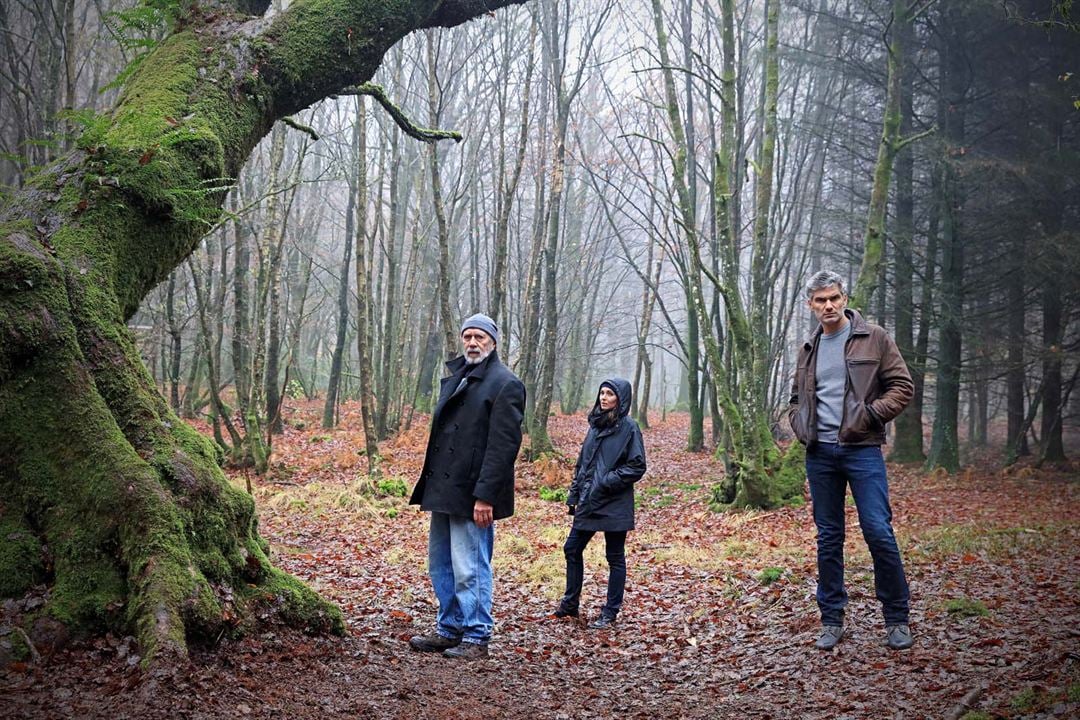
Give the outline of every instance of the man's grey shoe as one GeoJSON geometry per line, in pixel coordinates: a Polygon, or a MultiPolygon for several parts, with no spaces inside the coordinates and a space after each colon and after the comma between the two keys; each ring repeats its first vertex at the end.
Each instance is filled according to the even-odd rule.
{"type": "Polygon", "coordinates": [[[844,635],[844,628],[841,626],[828,625],[823,626],[821,634],[815,643],[816,648],[822,650],[831,650],[837,645],[844,635]]]}
{"type": "Polygon", "coordinates": [[[436,633],[432,633],[427,635],[414,636],[409,640],[409,645],[412,650],[423,652],[442,652],[448,649],[456,647],[461,643],[460,639],[446,637],[436,633]]]}
{"type": "Polygon", "coordinates": [[[908,624],[886,625],[886,643],[889,648],[896,650],[900,650],[907,649],[913,646],[913,638],[910,630],[908,624]]]}
{"type": "Polygon", "coordinates": [[[603,614],[588,624],[588,629],[603,630],[611,629],[614,625],[616,621],[614,617],[610,617],[603,614]]]}
{"type": "Polygon", "coordinates": [[[488,646],[475,643],[469,643],[463,642],[442,652],[443,656],[448,658],[466,660],[471,660],[484,659],[488,657],[488,646]]]}

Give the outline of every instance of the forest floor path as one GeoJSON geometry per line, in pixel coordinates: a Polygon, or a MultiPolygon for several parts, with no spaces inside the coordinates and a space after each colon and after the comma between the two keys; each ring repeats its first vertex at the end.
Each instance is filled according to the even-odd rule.
{"type": "MultiPolygon", "coordinates": [[[[512,718],[942,718],[967,698],[988,717],[1079,717],[1080,700],[1080,464],[1046,471],[1021,465],[1006,471],[990,456],[954,476],[889,465],[894,522],[912,589],[914,648],[901,653],[886,649],[871,564],[850,500],[847,543],[848,635],[831,654],[816,651],[814,532],[808,505],[763,512],[715,513],[708,507],[709,490],[723,467],[709,456],[684,451],[687,417],[674,413],[644,432],[650,470],[638,486],[638,523],[627,544],[628,584],[624,609],[614,630],[597,632],[550,616],[564,587],[562,547],[570,521],[551,489],[565,487],[585,426],[583,416],[552,417],[552,437],[566,458],[519,464],[517,514],[496,527],[495,635],[488,660],[466,663],[408,651],[407,639],[430,629],[436,611],[426,572],[427,517],[399,496],[414,483],[423,457],[427,417],[416,416],[411,430],[382,445],[382,486],[356,480],[366,467],[357,408],[347,405],[338,430],[318,429],[319,406],[301,403],[291,409],[287,434],[276,442],[273,477],[252,479],[263,535],[270,541],[275,565],[302,578],[343,608],[350,632],[343,638],[309,637],[277,627],[198,651],[183,666],[140,671],[130,639],[108,637],[70,647],[42,661],[0,669],[0,716],[35,718],[512,718]]],[[[583,614],[596,615],[602,602],[607,570],[600,536],[587,549],[583,614]]]]}

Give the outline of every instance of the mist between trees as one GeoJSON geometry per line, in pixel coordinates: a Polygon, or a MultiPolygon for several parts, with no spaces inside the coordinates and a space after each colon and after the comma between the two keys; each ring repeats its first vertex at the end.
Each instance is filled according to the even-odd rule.
{"type": "Polygon", "coordinates": [[[175,409],[187,416],[213,412],[206,340],[218,384],[239,418],[276,416],[289,396],[326,399],[326,425],[334,424],[336,402],[359,398],[366,377],[376,437],[392,435],[428,408],[442,362],[456,351],[456,322],[476,310],[492,313],[503,330],[499,351],[528,382],[532,446],[545,451],[547,413],[576,411],[592,403],[596,380],[614,372],[633,379],[640,399],[634,414],[643,422],[668,408],[691,412],[690,448],[732,448],[714,385],[757,382],[773,435],[786,437],[778,412],[786,403],[793,345],[810,330],[801,284],[814,269],[833,268],[855,283],[860,268],[886,104],[887,40],[905,42],[897,62],[899,138],[926,134],[895,153],[874,296],[861,309],[894,332],[918,381],[918,400],[896,423],[896,455],[956,469],[967,446],[1058,458],[1078,410],[1068,402],[1076,379],[1077,149],[1078,42],[1066,29],[1021,22],[1026,6],[906,4],[783,3],[780,8],[773,187],[760,189],[765,8],[761,4],[659,3],[668,61],[662,62],[649,3],[534,3],[449,31],[411,35],[390,51],[375,80],[415,124],[461,131],[464,141],[427,144],[406,137],[383,108],[368,98],[331,98],[296,116],[321,138],[281,125],[256,149],[228,197],[229,212],[189,261],[146,298],[135,320],[144,357],[175,409]],[[742,376],[723,295],[704,273],[710,270],[742,297],[764,377],[742,376]],[[687,233],[701,244],[703,318],[688,312],[694,273],[687,233]],[[724,66],[723,11],[733,13],[731,67],[724,66]],[[732,127],[723,126],[725,70],[731,71],[732,127]],[[712,369],[702,336],[714,336],[724,366],[712,369]],[[727,174],[731,194],[722,211],[716,190],[718,173],[727,174]],[[664,68],[672,70],[673,95],[664,95],[664,68]],[[367,362],[360,363],[357,341],[362,324],[367,362]],[[735,246],[725,250],[724,223],[731,225],[735,246]],[[677,104],[678,134],[666,108],[677,104]],[[358,276],[365,307],[358,323],[358,276]]]}

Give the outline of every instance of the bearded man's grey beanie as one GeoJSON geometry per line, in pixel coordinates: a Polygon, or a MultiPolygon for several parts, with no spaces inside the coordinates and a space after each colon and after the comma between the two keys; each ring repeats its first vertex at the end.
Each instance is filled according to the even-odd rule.
{"type": "Polygon", "coordinates": [[[497,344],[498,340],[498,329],[496,323],[491,318],[480,312],[469,317],[462,323],[461,330],[462,335],[468,329],[478,329],[488,334],[497,344]]]}

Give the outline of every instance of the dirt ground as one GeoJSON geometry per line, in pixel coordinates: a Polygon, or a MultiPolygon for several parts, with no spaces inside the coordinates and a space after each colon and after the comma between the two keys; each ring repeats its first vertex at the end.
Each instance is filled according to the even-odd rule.
{"type": "MultiPolygon", "coordinates": [[[[408,651],[407,638],[430,629],[436,610],[426,575],[426,516],[407,505],[392,481],[380,487],[356,480],[363,468],[355,409],[346,408],[342,428],[317,430],[317,407],[294,407],[272,479],[254,481],[262,531],[278,566],[301,577],[342,607],[348,622],[348,637],[310,637],[276,626],[192,652],[187,662],[143,669],[131,639],[110,636],[81,641],[34,661],[12,663],[0,671],[0,718],[489,718],[927,718],[960,717],[965,696],[975,718],[1080,717],[1080,466],[1039,470],[1023,466],[1004,471],[989,454],[954,477],[890,465],[894,520],[912,589],[915,648],[900,653],[887,650],[869,560],[852,506],[849,510],[847,551],[848,635],[831,654],[812,648],[819,622],[814,597],[814,532],[808,506],[764,512],[715,513],[708,508],[709,488],[721,471],[716,460],[682,450],[687,418],[674,414],[645,432],[650,470],[638,487],[638,527],[628,540],[628,582],[625,607],[613,631],[591,631],[581,622],[550,617],[562,588],[564,564],[560,548],[570,525],[561,502],[540,497],[568,480],[570,459],[519,465],[518,514],[496,528],[495,636],[488,660],[466,663],[408,651]]],[[[422,457],[426,419],[417,416],[413,429],[382,447],[384,477],[412,484],[422,457]]],[[[583,607],[593,616],[602,604],[606,573],[600,537],[589,547],[583,607]]],[[[553,417],[556,446],[572,458],[584,431],[584,419],[553,417]]],[[[4,615],[21,610],[10,600],[4,615]]]]}

